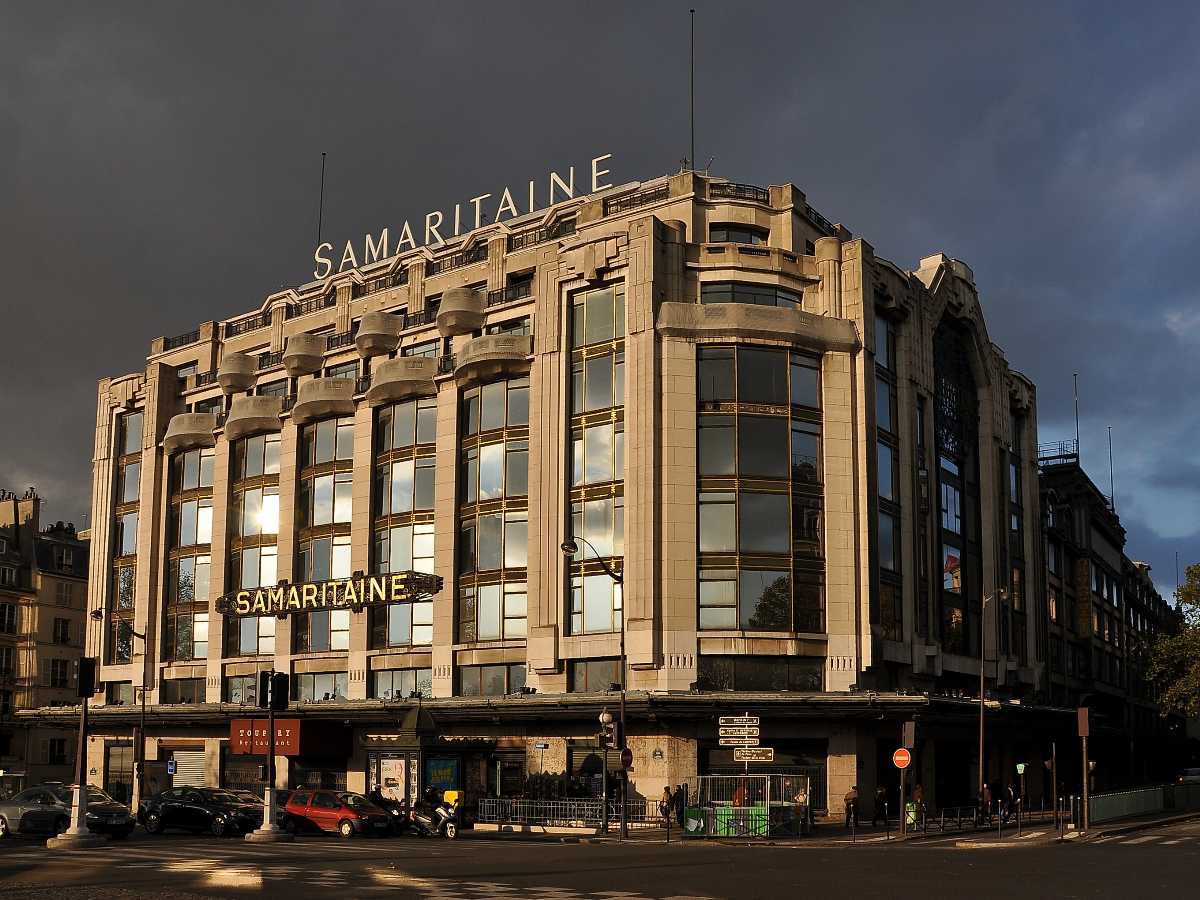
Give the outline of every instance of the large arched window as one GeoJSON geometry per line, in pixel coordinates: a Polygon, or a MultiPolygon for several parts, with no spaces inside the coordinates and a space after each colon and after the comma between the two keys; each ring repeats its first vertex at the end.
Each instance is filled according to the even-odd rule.
{"type": "Polygon", "coordinates": [[[962,654],[977,653],[977,629],[974,625],[980,612],[980,589],[982,573],[979,527],[978,393],[970,362],[969,347],[970,336],[964,327],[945,319],[934,334],[935,413],[940,529],[940,560],[942,576],[941,609],[941,640],[944,651],[962,654]]]}

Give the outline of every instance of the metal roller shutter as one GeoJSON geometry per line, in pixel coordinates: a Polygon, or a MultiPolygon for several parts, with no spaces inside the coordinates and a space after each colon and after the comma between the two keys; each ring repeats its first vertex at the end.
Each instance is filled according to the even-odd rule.
{"type": "Polygon", "coordinates": [[[188,786],[201,787],[206,786],[205,769],[205,751],[201,750],[176,750],[172,753],[175,763],[175,773],[172,779],[172,787],[188,786]]]}

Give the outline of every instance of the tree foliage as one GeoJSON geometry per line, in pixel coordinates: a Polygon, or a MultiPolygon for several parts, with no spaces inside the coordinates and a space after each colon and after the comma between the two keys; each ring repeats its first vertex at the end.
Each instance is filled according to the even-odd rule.
{"type": "Polygon", "coordinates": [[[1146,673],[1159,691],[1160,713],[1192,717],[1200,714],[1200,562],[1187,567],[1184,580],[1174,593],[1184,617],[1175,630],[1160,634],[1148,647],[1146,653],[1146,673]]]}

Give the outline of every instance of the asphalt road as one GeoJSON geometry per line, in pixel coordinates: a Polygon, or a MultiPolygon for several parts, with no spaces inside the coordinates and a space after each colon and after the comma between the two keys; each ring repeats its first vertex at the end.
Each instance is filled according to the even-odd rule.
{"type": "Polygon", "coordinates": [[[238,839],[141,836],[94,851],[57,855],[34,842],[15,840],[0,844],[0,896],[7,900],[132,900],[221,896],[311,898],[388,896],[434,899],[549,898],[553,900],[623,900],[827,896],[922,898],[1123,898],[1190,895],[1200,863],[1200,820],[1087,844],[1036,844],[1015,849],[963,850],[950,845],[730,846],[711,844],[558,844],[464,837],[457,842],[411,839],[345,841],[320,838],[302,839],[291,845],[250,845],[238,839]]]}

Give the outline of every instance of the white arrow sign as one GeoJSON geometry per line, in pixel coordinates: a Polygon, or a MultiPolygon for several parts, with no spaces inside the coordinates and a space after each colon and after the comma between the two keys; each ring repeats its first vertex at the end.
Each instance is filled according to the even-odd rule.
{"type": "Polygon", "coordinates": [[[719,717],[719,726],[752,725],[756,726],[760,724],[760,718],[756,716],[743,715],[745,716],[723,716],[719,717]]]}
{"type": "Polygon", "coordinates": [[[755,747],[759,745],[759,738],[755,737],[720,737],[719,742],[720,746],[743,747],[755,747]]]}
{"type": "Polygon", "coordinates": [[[756,737],[760,735],[760,728],[757,726],[721,726],[718,733],[722,737],[756,737]]]}

